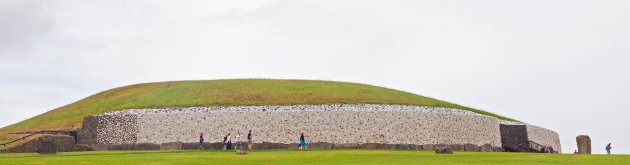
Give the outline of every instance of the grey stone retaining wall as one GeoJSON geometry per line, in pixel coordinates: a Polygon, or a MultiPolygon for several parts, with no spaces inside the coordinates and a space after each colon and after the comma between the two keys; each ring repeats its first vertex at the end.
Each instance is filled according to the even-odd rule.
{"type": "Polygon", "coordinates": [[[493,146],[501,146],[499,127],[500,119],[467,111],[445,108],[392,105],[363,105],[336,104],[330,105],[268,106],[206,107],[162,109],[135,109],[106,113],[100,116],[86,117],[83,130],[79,134],[80,143],[97,144],[138,144],[142,143],[161,144],[175,142],[191,143],[198,142],[198,135],[203,132],[205,136],[206,142],[213,143],[221,142],[224,135],[231,131],[234,142],[234,135],[238,129],[244,142],[248,130],[253,130],[254,143],[284,144],[297,143],[299,133],[304,132],[307,136],[307,141],[314,143],[338,144],[337,148],[352,144],[359,146],[370,144],[388,144],[392,146],[400,144],[427,145],[462,145],[469,144],[476,146],[473,150],[478,150],[478,146],[486,144],[493,146]]]}
{"type": "Polygon", "coordinates": [[[78,145],[74,144],[74,138],[69,136],[49,135],[43,135],[43,136],[32,139],[18,146],[10,148],[4,149],[0,149],[0,153],[30,153],[35,152],[42,149],[42,147],[45,147],[44,143],[49,143],[49,145],[54,145],[53,150],[57,152],[85,151],[91,150],[91,148],[86,146],[78,145]]]}

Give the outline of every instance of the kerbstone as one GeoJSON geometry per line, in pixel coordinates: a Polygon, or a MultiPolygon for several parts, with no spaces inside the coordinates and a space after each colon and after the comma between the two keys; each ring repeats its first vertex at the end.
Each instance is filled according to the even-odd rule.
{"type": "Polygon", "coordinates": [[[492,145],[488,144],[483,144],[485,145],[481,145],[479,148],[480,152],[492,152],[492,147],[493,149],[492,145]]]}
{"type": "Polygon", "coordinates": [[[180,142],[172,142],[168,143],[162,143],[160,146],[160,150],[182,150],[182,144],[184,143],[180,142]]]}
{"type": "Polygon", "coordinates": [[[435,153],[438,154],[453,154],[453,150],[449,147],[439,147],[435,149],[435,153]]]}
{"type": "Polygon", "coordinates": [[[479,146],[474,144],[465,144],[464,147],[464,151],[477,152],[479,151],[479,146]]]}

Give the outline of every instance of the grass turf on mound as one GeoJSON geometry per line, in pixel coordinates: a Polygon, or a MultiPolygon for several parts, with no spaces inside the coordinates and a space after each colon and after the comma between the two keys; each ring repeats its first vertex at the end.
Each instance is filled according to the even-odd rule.
{"type": "Polygon", "coordinates": [[[406,92],[380,87],[362,84],[326,81],[300,80],[243,79],[227,80],[185,81],[151,83],[139,84],[121,87],[99,93],[78,101],[15,124],[0,129],[0,143],[5,142],[18,136],[6,134],[10,132],[37,130],[68,130],[80,128],[84,116],[101,114],[105,112],[134,108],[160,108],[206,106],[227,106],[260,105],[329,104],[337,103],[360,104],[396,104],[453,108],[472,111],[506,120],[514,120],[491,113],[406,92]]]}
{"type": "Polygon", "coordinates": [[[630,155],[572,155],[528,153],[507,153],[457,152],[452,155],[438,155],[430,151],[403,151],[381,150],[331,150],[297,151],[276,150],[278,151],[253,151],[246,155],[237,155],[233,152],[215,151],[106,151],[61,153],[54,155],[22,154],[0,154],[0,163],[5,164],[111,164],[294,164],[421,164],[450,164],[475,165],[479,164],[488,165],[521,165],[538,164],[571,165],[587,164],[626,165],[630,162],[630,155]]]}

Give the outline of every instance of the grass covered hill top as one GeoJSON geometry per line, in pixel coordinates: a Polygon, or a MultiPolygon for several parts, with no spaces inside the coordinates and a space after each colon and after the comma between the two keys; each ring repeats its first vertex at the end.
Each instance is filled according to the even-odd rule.
{"type": "Polygon", "coordinates": [[[181,81],[137,84],[108,90],[26,120],[0,129],[0,143],[7,141],[13,137],[7,134],[11,132],[48,129],[49,130],[68,130],[80,128],[83,117],[89,115],[97,115],[105,112],[136,108],[157,108],[180,107],[211,106],[275,105],[293,105],[346,103],[351,104],[395,104],[453,108],[472,111],[506,120],[513,120],[508,118],[484,111],[462,106],[415,94],[391,89],[363,84],[325,81],[297,80],[245,79],[227,80],[181,81]]]}

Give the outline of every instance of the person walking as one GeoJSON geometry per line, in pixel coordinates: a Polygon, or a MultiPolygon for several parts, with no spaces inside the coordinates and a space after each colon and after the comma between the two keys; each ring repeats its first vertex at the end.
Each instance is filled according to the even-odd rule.
{"type": "Polygon", "coordinates": [[[225,151],[227,148],[227,140],[228,134],[226,134],[223,138],[223,150],[225,151]]]}
{"type": "Polygon", "coordinates": [[[199,146],[198,150],[204,150],[204,140],[203,133],[201,133],[199,137],[199,146]]]}
{"type": "Polygon", "coordinates": [[[240,131],[237,131],[236,137],[236,141],[237,145],[235,149],[237,152],[242,150],[242,143],[240,135],[240,131]]]}
{"type": "Polygon", "coordinates": [[[248,151],[251,151],[253,146],[252,135],[252,133],[250,129],[248,135],[247,133],[248,147],[248,151]]]}
{"type": "Polygon", "coordinates": [[[231,135],[232,134],[228,133],[227,138],[226,142],[227,140],[227,150],[232,150],[232,148],[231,135]]]}
{"type": "Polygon", "coordinates": [[[611,148],[611,143],[608,143],[606,147],[605,148],[607,152],[608,155],[610,155],[612,147],[611,148]]]}
{"type": "Polygon", "coordinates": [[[299,149],[302,150],[302,149],[307,150],[308,148],[307,149],[305,138],[304,133],[302,133],[300,134],[299,143],[299,149]]]}

